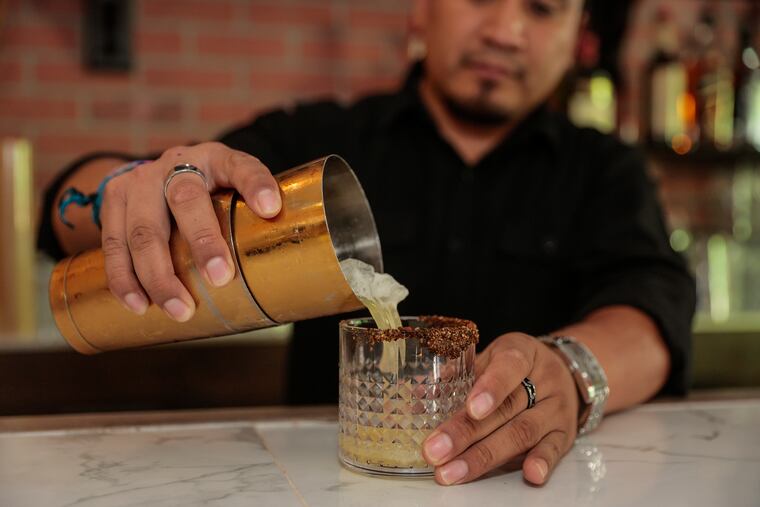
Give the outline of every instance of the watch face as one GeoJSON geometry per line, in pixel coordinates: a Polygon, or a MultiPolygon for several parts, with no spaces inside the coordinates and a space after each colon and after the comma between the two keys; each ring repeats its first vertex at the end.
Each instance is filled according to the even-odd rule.
{"type": "Polygon", "coordinates": [[[591,398],[596,398],[602,396],[606,396],[608,389],[607,377],[595,361],[594,364],[590,364],[588,365],[589,389],[591,398]]]}
{"type": "Polygon", "coordinates": [[[576,342],[569,341],[565,341],[558,346],[570,361],[570,367],[579,385],[584,401],[589,404],[598,398],[605,396],[608,389],[606,376],[601,367],[584,345],[576,342]]]}
{"type": "Polygon", "coordinates": [[[576,383],[580,394],[586,406],[581,408],[578,434],[582,435],[595,428],[601,420],[605,403],[609,393],[608,381],[602,368],[590,350],[583,344],[569,337],[555,337],[551,340],[543,339],[544,342],[555,346],[566,360],[576,383]]]}

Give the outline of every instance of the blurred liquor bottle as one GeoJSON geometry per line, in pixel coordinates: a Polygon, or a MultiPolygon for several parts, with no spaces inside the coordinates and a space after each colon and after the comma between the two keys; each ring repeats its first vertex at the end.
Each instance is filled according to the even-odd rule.
{"type": "Polygon", "coordinates": [[[735,100],[732,64],[716,33],[716,18],[711,3],[704,5],[698,21],[694,28],[693,36],[699,55],[697,66],[698,78],[697,110],[700,122],[701,141],[705,146],[725,150],[733,147],[734,135],[734,110],[735,100]]]}
{"type": "Polygon", "coordinates": [[[745,17],[740,29],[740,43],[735,66],[736,90],[737,100],[734,121],[734,127],[736,138],[736,143],[741,146],[749,145],[760,151],[760,5],[755,4],[749,16],[745,17]]]}
{"type": "Polygon", "coordinates": [[[36,333],[36,288],[35,281],[36,261],[33,220],[33,177],[31,161],[31,149],[28,141],[20,139],[0,139],[0,318],[0,340],[4,335],[13,339],[32,339],[36,333]]]}
{"type": "Polygon", "coordinates": [[[642,112],[641,137],[651,144],[665,144],[672,147],[677,153],[685,153],[693,149],[698,140],[699,130],[696,118],[696,98],[690,86],[691,79],[687,62],[683,61],[679,52],[680,42],[679,32],[669,7],[663,6],[656,13],[655,28],[656,46],[645,74],[642,89],[642,112]]]}
{"type": "Polygon", "coordinates": [[[567,104],[568,117],[576,126],[595,128],[604,133],[611,133],[616,130],[617,122],[617,101],[614,83],[609,73],[600,67],[600,43],[599,38],[594,32],[586,30],[581,36],[578,49],[576,74],[567,104]]]}

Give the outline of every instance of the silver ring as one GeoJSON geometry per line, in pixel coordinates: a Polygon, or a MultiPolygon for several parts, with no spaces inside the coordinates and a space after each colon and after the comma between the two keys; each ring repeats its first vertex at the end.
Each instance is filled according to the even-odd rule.
{"type": "Polygon", "coordinates": [[[204,187],[208,188],[208,184],[206,175],[195,166],[191,164],[187,163],[183,163],[174,167],[171,173],[167,177],[164,184],[164,196],[166,199],[168,187],[173,178],[179,174],[188,173],[196,174],[202,178],[204,183],[204,187]]]}
{"type": "Polygon", "coordinates": [[[521,382],[526,391],[528,398],[527,409],[531,408],[535,405],[536,401],[536,388],[530,379],[526,377],[521,382]]]}

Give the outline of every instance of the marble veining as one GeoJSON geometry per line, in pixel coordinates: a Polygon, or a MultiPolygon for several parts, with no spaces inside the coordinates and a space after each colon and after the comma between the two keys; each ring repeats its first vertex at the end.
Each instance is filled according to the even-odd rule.
{"type": "Polygon", "coordinates": [[[540,488],[527,485],[515,465],[506,466],[473,483],[443,488],[429,479],[396,479],[363,477],[340,466],[337,456],[337,423],[313,420],[163,425],[68,431],[0,433],[0,506],[189,506],[193,505],[300,506],[476,506],[507,505],[534,506],[585,505],[624,506],[760,506],[760,400],[719,402],[652,404],[606,418],[598,430],[579,440],[559,465],[548,485],[540,488]]]}
{"type": "Polygon", "coordinates": [[[0,434],[0,504],[4,507],[17,506],[97,506],[262,505],[298,506],[303,505],[251,425],[219,425],[211,425],[138,427],[80,431],[0,434]]]}

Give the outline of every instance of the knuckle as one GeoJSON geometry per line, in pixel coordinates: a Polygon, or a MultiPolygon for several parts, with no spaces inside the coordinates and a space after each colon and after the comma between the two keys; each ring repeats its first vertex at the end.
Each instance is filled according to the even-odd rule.
{"type": "Polygon", "coordinates": [[[522,350],[515,348],[508,348],[499,352],[499,355],[508,363],[513,365],[519,369],[518,371],[530,371],[531,367],[530,360],[522,350]]]}
{"type": "Polygon", "coordinates": [[[189,240],[192,245],[197,248],[202,248],[208,245],[212,245],[221,239],[219,233],[210,227],[203,227],[191,233],[189,240]]]}
{"type": "Polygon", "coordinates": [[[137,224],[129,231],[128,240],[128,245],[131,251],[138,253],[144,252],[153,247],[159,242],[161,236],[158,230],[154,226],[142,223],[144,224],[137,224]]]}
{"type": "Polygon", "coordinates": [[[141,277],[142,284],[152,299],[158,301],[162,301],[166,300],[171,292],[172,284],[171,276],[158,272],[153,272],[141,277]]]}
{"type": "Polygon", "coordinates": [[[545,458],[550,468],[558,461],[560,457],[563,453],[563,449],[561,449],[558,442],[554,439],[548,439],[545,443],[545,458]]]}
{"type": "Polygon", "coordinates": [[[115,273],[109,273],[108,280],[108,288],[110,292],[118,297],[120,297],[129,292],[130,285],[129,281],[125,279],[124,275],[119,275],[115,273]]]}
{"type": "Polygon", "coordinates": [[[254,163],[258,164],[269,172],[268,168],[267,167],[259,158],[253,155],[246,153],[244,154],[249,157],[254,163]]]}
{"type": "Polygon", "coordinates": [[[250,156],[242,152],[235,150],[228,150],[225,155],[226,159],[225,162],[228,167],[237,167],[242,165],[250,161],[250,156]]]}
{"type": "MultiPolygon", "coordinates": [[[[577,427],[578,417],[578,409],[577,402],[573,405],[573,401],[560,396],[556,396],[544,401],[548,409],[552,405],[556,407],[555,411],[558,415],[557,419],[562,428],[573,428],[577,427]]],[[[572,396],[577,397],[577,393],[572,393],[572,396]]]]}
{"type": "Polygon", "coordinates": [[[528,419],[522,418],[524,419],[517,419],[513,421],[511,435],[515,446],[520,449],[524,449],[533,445],[536,441],[538,437],[538,429],[535,423],[528,419]]]}
{"type": "Polygon", "coordinates": [[[178,178],[170,184],[167,198],[171,207],[186,207],[195,203],[208,192],[201,186],[199,181],[195,181],[198,177],[193,177],[193,179],[187,178],[178,178]]]}
{"type": "Polygon", "coordinates": [[[469,442],[476,436],[477,432],[476,422],[471,419],[467,416],[464,416],[453,419],[451,425],[447,431],[447,433],[451,434],[453,440],[463,440],[469,442]]]}
{"type": "Polygon", "coordinates": [[[570,402],[563,396],[558,397],[557,404],[557,408],[560,413],[565,417],[566,415],[570,413],[570,402]]]}
{"type": "Polygon", "coordinates": [[[155,179],[161,177],[161,171],[157,171],[155,163],[150,162],[139,165],[130,171],[115,178],[109,183],[117,182],[125,188],[131,189],[135,185],[139,185],[144,182],[151,182],[155,179]]]}
{"type": "Polygon", "coordinates": [[[222,143],[217,142],[215,143],[216,149],[224,151],[229,160],[252,161],[258,162],[258,159],[252,155],[246,152],[239,150],[233,149],[227,146],[222,143]]]}
{"type": "Polygon", "coordinates": [[[196,148],[204,150],[220,151],[223,150],[230,150],[226,145],[220,142],[216,141],[208,141],[197,144],[195,147],[196,148]]]}
{"type": "Polygon", "coordinates": [[[101,247],[106,258],[107,259],[122,255],[124,252],[127,246],[122,238],[108,234],[110,235],[104,235],[101,242],[101,247]]]}
{"type": "Polygon", "coordinates": [[[122,265],[106,262],[106,272],[108,287],[113,294],[119,297],[124,295],[134,288],[134,280],[130,269],[122,265]]]}
{"type": "Polygon", "coordinates": [[[506,421],[510,420],[516,414],[515,407],[515,401],[512,394],[505,398],[504,402],[497,407],[495,411],[499,419],[506,421]]]}
{"type": "Polygon", "coordinates": [[[490,447],[484,444],[477,444],[471,448],[472,450],[472,460],[475,470],[485,470],[489,469],[495,460],[494,452],[490,447]]]}
{"type": "Polygon", "coordinates": [[[578,396],[577,391],[568,391],[567,395],[557,396],[558,410],[563,414],[570,418],[574,419],[579,407],[578,406],[578,396]]]}
{"type": "Polygon", "coordinates": [[[513,337],[514,339],[518,341],[526,344],[531,343],[536,340],[535,339],[535,338],[525,333],[517,332],[513,332],[515,333],[510,333],[513,337]]]}
{"type": "Polygon", "coordinates": [[[115,200],[120,197],[121,190],[121,186],[119,182],[119,178],[114,178],[106,184],[103,193],[103,200],[104,204],[113,202],[115,200]]]}
{"type": "Polygon", "coordinates": [[[255,157],[242,151],[227,149],[226,158],[226,165],[229,167],[241,167],[245,166],[244,176],[248,183],[253,183],[259,180],[265,180],[271,176],[269,170],[255,157]]]}

